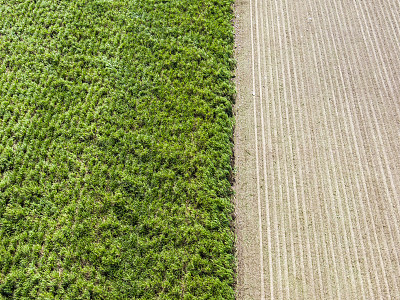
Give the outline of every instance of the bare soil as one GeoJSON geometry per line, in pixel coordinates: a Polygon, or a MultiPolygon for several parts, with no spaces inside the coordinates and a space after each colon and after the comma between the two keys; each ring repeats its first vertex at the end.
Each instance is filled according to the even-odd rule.
{"type": "Polygon", "coordinates": [[[391,0],[362,1],[358,0],[237,0],[235,6],[236,57],[237,61],[236,84],[238,93],[235,108],[236,121],[235,138],[236,194],[235,198],[238,269],[237,274],[237,299],[400,299],[400,76],[400,2],[391,0]]]}

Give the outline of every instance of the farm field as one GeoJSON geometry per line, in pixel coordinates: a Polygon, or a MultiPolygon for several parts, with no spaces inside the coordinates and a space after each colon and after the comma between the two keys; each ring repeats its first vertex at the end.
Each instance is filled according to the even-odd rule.
{"type": "Polygon", "coordinates": [[[235,185],[235,202],[238,266],[237,299],[399,299],[400,295],[400,96],[400,1],[320,0],[237,0],[235,7],[235,24],[237,71],[236,82],[238,95],[235,107],[235,165],[237,169],[235,185]]]}
{"type": "Polygon", "coordinates": [[[231,199],[233,112],[234,85],[231,80],[234,68],[233,53],[232,0],[130,0],[126,1],[88,0],[32,1],[0,0],[0,299],[234,299],[234,236],[231,228],[233,207],[231,199]]]}

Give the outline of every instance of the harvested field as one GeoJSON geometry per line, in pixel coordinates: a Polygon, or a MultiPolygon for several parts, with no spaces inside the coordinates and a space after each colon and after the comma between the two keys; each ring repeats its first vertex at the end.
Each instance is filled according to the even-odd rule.
{"type": "Polygon", "coordinates": [[[398,299],[400,292],[400,205],[399,201],[400,183],[400,102],[399,68],[400,64],[400,1],[377,1],[346,0],[333,1],[313,0],[238,0],[235,7],[236,57],[238,61],[236,83],[238,94],[236,106],[235,158],[237,171],[235,191],[238,272],[237,293],[238,299],[398,299]]]}

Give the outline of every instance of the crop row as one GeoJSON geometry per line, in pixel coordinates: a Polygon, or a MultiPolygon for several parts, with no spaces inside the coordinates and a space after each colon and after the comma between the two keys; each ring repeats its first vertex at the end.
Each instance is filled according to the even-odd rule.
{"type": "Polygon", "coordinates": [[[0,299],[233,299],[234,268],[231,195],[232,105],[234,90],[231,80],[234,63],[232,59],[233,36],[231,0],[113,0],[62,0],[56,1],[0,0],[0,299]]]}

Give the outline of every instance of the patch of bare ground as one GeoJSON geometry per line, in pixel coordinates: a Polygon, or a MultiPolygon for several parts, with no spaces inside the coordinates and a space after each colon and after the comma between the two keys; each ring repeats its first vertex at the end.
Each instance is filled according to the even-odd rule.
{"type": "Polygon", "coordinates": [[[236,175],[235,192],[238,270],[237,279],[237,299],[394,299],[400,297],[400,158],[400,20],[400,3],[396,1],[378,1],[344,0],[334,1],[312,0],[237,0],[235,6],[236,57],[237,61],[236,83],[238,95],[236,104],[235,157],[236,175]]]}

